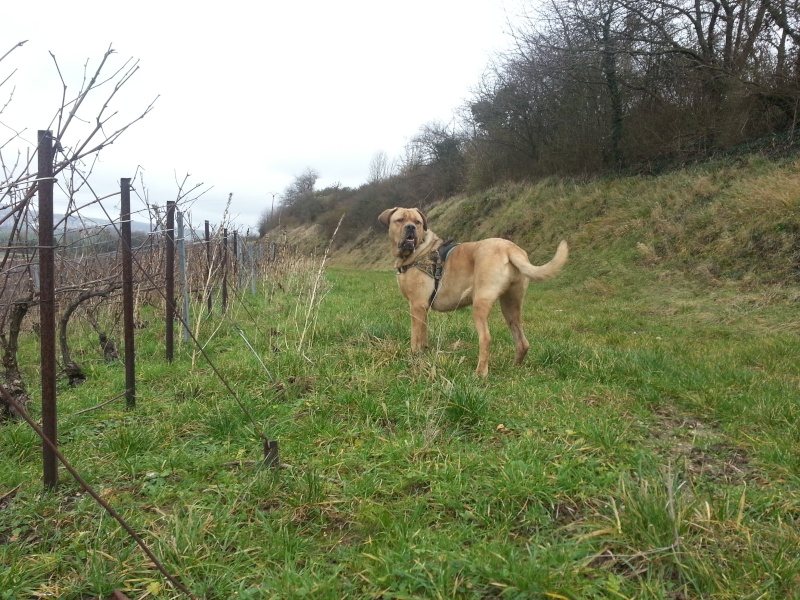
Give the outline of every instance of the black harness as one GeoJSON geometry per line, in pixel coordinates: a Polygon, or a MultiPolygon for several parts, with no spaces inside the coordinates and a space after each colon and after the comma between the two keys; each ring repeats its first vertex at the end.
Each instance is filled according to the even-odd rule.
{"type": "Polygon", "coordinates": [[[397,274],[401,275],[413,267],[417,268],[434,279],[434,288],[429,301],[429,307],[432,306],[438,292],[440,281],[443,275],[444,265],[450,253],[458,244],[449,239],[441,245],[436,251],[431,252],[412,263],[397,268],[397,274]]]}

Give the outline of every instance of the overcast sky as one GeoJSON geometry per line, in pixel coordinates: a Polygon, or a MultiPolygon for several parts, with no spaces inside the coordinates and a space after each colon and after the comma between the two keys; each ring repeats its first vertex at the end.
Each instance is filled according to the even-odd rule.
{"type": "MultiPolygon", "coordinates": [[[[367,0],[308,0],[204,3],[167,0],[124,3],[104,1],[45,2],[6,2],[0,17],[0,56],[23,39],[28,41],[0,63],[0,82],[12,75],[0,89],[0,108],[14,95],[0,116],[0,146],[10,138],[12,128],[35,147],[36,130],[47,128],[61,102],[62,86],[50,52],[54,54],[71,95],[80,87],[86,62],[93,73],[109,45],[117,51],[109,62],[109,74],[128,60],[138,61],[139,70],[112,101],[111,108],[119,112],[109,124],[112,129],[137,117],[155,99],[154,109],[104,152],[92,180],[100,196],[118,190],[119,177],[133,177],[138,167],[143,173],[150,201],[162,205],[176,197],[178,181],[190,174],[189,183],[212,188],[190,208],[192,223],[219,223],[229,193],[234,194],[230,212],[237,227],[255,227],[264,208],[309,166],[319,172],[318,188],[337,183],[354,188],[366,182],[372,157],[383,150],[391,160],[401,155],[408,140],[427,122],[449,121],[477,83],[494,53],[510,46],[508,19],[515,20],[520,0],[405,0],[398,2],[367,0]]],[[[120,211],[116,199],[105,204],[111,213],[120,211]]]]}

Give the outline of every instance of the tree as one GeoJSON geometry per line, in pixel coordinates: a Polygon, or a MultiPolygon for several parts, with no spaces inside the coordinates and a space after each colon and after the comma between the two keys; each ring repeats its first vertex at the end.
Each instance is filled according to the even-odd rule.
{"type": "Polygon", "coordinates": [[[374,154],[370,163],[369,172],[367,183],[377,183],[389,179],[394,173],[394,165],[389,159],[385,151],[381,150],[374,154]]]}
{"type": "Polygon", "coordinates": [[[281,194],[282,199],[278,210],[275,215],[269,208],[262,213],[258,227],[260,235],[264,235],[270,230],[276,227],[281,223],[286,224],[292,223],[297,224],[303,222],[313,222],[322,211],[323,207],[317,196],[315,186],[320,174],[314,169],[309,166],[304,172],[296,176],[292,183],[281,194]]]}
{"type": "Polygon", "coordinates": [[[406,156],[401,171],[403,179],[416,179],[417,195],[431,199],[444,198],[457,192],[462,188],[464,183],[465,165],[463,150],[466,139],[465,135],[457,131],[455,124],[445,124],[438,122],[431,122],[421,127],[419,131],[411,140],[406,148],[406,156]]]}
{"type": "Polygon", "coordinates": [[[281,206],[285,209],[291,209],[292,207],[313,195],[316,182],[319,177],[318,171],[308,166],[303,173],[295,177],[294,181],[283,191],[281,206]]]}
{"type": "Polygon", "coordinates": [[[477,188],[510,178],[519,179],[561,173],[597,172],[708,154],[767,134],[796,128],[800,106],[800,10],[796,0],[550,0],[537,6],[532,17],[514,23],[512,49],[493,60],[463,114],[473,133],[466,148],[470,185],[477,188]]]}

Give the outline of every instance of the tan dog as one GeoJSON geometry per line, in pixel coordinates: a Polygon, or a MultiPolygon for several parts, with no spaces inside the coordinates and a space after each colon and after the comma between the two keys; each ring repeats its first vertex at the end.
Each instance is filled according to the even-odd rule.
{"type": "Polygon", "coordinates": [[[476,375],[487,376],[491,337],[488,326],[488,316],[493,305],[499,298],[502,311],[514,339],[516,364],[520,364],[524,359],[530,346],[524,334],[521,319],[522,307],[528,285],[531,280],[546,280],[557,274],[567,261],[568,247],[565,241],[561,242],[553,259],[543,266],[531,265],[525,251],[511,241],[495,238],[444,246],[443,240],[428,229],[425,215],[419,209],[394,207],[381,213],[378,221],[388,228],[392,251],[396,259],[397,279],[401,291],[409,302],[411,317],[411,351],[418,351],[428,346],[427,315],[430,308],[444,313],[472,304],[474,322],[479,336],[479,356],[476,375]]]}

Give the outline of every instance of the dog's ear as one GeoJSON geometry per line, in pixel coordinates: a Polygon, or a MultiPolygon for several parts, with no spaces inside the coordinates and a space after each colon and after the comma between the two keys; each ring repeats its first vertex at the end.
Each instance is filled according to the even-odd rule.
{"type": "Polygon", "coordinates": [[[399,207],[394,207],[384,211],[379,215],[378,220],[381,224],[388,228],[391,217],[393,213],[397,211],[399,207]]]}
{"type": "Polygon", "coordinates": [[[417,209],[418,212],[423,222],[423,230],[427,232],[428,227],[427,226],[427,218],[426,216],[421,210],[417,209]]]}

